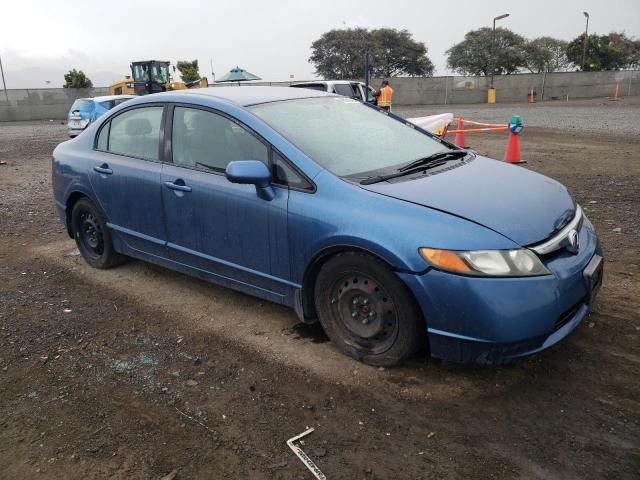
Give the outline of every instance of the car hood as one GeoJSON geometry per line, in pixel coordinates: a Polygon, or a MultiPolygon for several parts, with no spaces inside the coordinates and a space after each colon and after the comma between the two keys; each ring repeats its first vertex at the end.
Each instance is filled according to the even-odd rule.
{"type": "MultiPolygon", "coordinates": [[[[524,246],[534,244],[546,239],[559,230],[574,216],[576,207],[575,203],[565,187],[554,180],[521,167],[479,156],[466,164],[417,179],[392,183],[386,182],[360,186],[367,190],[391,197],[438,210],[478,223],[495,231],[524,246]]],[[[453,161],[446,166],[454,166],[453,161]]]]}

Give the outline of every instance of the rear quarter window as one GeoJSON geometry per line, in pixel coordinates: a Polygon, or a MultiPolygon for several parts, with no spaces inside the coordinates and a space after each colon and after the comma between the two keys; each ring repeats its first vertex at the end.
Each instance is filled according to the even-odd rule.
{"type": "Polygon", "coordinates": [[[108,139],[110,126],[110,122],[107,122],[101,130],[98,139],[96,148],[99,150],[103,151],[107,151],[108,147],[108,139]]]}

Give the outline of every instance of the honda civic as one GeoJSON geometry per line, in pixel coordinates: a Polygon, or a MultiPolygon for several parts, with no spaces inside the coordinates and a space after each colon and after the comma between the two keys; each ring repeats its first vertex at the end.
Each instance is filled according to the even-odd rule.
{"type": "Polygon", "coordinates": [[[595,229],[566,188],[556,181],[519,166],[493,160],[451,144],[390,113],[349,98],[314,90],[256,86],[243,88],[227,87],[160,93],[130,100],[101,116],[76,138],[60,144],[53,153],[53,191],[58,213],[85,260],[96,269],[114,267],[128,257],[147,261],[293,308],[302,322],[319,322],[334,344],[345,353],[371,365],[392,366],[427,348],[432,357],[452,362],[491,364],[506,363],[551,347],[572,332],[589,312],[602,281],[603,257],[595,229]]]}

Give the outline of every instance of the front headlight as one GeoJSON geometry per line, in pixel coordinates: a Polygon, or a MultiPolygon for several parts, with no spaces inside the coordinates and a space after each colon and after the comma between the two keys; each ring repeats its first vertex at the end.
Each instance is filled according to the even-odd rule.
{"type": "Polygon", "coordinates": [[[529,249],[505,250],[487,250],[461,251],[434,249],[424,247],[419,249],[419,253],[428,263],[437,268],[447,271],[469,275],[506,277],[511,276],[533,276],[551,274],[542,263],[536,254],[529,249]]]}

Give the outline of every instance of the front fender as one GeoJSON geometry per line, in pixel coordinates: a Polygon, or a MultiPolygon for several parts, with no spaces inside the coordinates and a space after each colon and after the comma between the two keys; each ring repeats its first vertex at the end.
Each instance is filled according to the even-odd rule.
{"type": "Polygon", "coordinates": [[[519,248],[514,242],[491,230],[472,222],[443,212],[371,192],[336,177],[324,170],[315,179],[318,188],[315,194],[291,191],[289,201],[289,236],[292,259],[292,280],[301,282],[307,268],[320,253],[332,248],[349,247],[367,251],[383,259],[396,270],[415,273],[427,270],[427,265],[418,252],[419,247],[445,248],[456,250],[481,249],[500,249],[519,248]]]}

